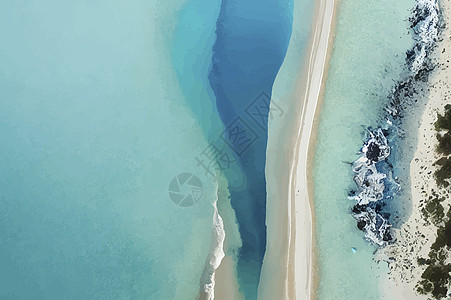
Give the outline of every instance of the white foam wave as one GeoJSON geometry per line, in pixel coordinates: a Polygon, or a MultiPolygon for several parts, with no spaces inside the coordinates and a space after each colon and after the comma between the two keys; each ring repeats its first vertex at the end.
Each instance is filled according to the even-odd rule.
{"type": "Polygon", "coordinates": [[[206,299],[210,300],[214,300],[215,272],[225,255],[224,251],[224,247],[225,233],[223,220],[218,211],[216,203],[213,203],[214,211],[213,219],[212,236],[210,250],[207,259],[203,274],[202,282],[204,291],[206,295],[206,299]]]}
{"type": "Polygon", "coordinates": [[[384,246],[391,240],[391,236],[390,232],[391,226],[388,222],[377,210],[377,202],[383,200],[385,187],[384,180],[387,176],[377,170],[376,163],[383,161],[390,155],[390,148],[387,140],[381,128],[369,131],[370,137],[360,150],[362,154],[360,158],[353,163],[354,181],[358,187],[357,191],[349,198],[357,202],[353,209],[353,216],[358,222],[358,228],[364,231],[366,239],[380,246],[384,246]]]}
{"type": "Polygon", "coordinates": [[[414,38],[418,43],[414,49],[415,52],[414,59],[411,64],[410,69],[414,76],[424,67],[424,63],[427,56],[427,52],[433,48],[439,35],[440,9],[437,0],[418,0],[415,9],[414,8],[415,14],[413,20],[415,26],[413,28],[415,34],[414,38]]]}

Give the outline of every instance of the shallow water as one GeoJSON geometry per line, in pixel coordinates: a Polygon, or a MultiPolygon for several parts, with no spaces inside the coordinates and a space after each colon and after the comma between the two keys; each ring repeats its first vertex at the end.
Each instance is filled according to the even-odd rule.
{"type": "Polygon", "coordinates": [[[272,85],[287,50],[292,24],[292,0],[276,1],[212,1],[200,0],[160,2],[156,1],[103,1],[91,2],[46,0],[38,3],[27,1],[0,4],[0,35],[3,39],[0,50],[0,133],[5,142],[0,145],[0,167],[4,177],[0,179],[0,238],[4,241],[0,247],[0,297],[60,299],[65,298],[94,298],[194,299],[199,291],[210,246],[214,210],[212,204],[217,198],[218,183],[215,171],[204,166],[216,168],[214,159],[206,163],[213,142],[227,153],[226,181],[221,179],[219,211],[223,214],[228,237],[225,250],[238,260],[237,270],[242,293],[249,299],[255,299],[266,241],[265,211],[266,191],[264,174],[267,128],[264,107],[261,116],[257,111],[269,103],[272,85]],[[177,188],[177,181],[185,177],[184,172],[198,177],[203,189],[197,203],[181,202],[168,192],[177,188]],[[230,132],[223,131],[238,120],[252,133],[252,146],[230,144],[230,132]],[[226,185],[230,188],[232,208],[227,197],[226,185]]]}
{"type": "MultiPolygon", "coordinates": [[[[168,3],[135,1],[65,2],[46,0],[38,3],[27,1],[1,2],[0,7],[0,35],[3,41],[0,46],[0,134],[4,142],[0,146],[0,167],[3,175],[0,179],[0,240],[0,298],[37,299],[121,299],[125,298],[168,299],[195,298],[210,244],[213,209],[211,204],[216,198],[216,188],[198,168],[194,159],[209,143],[189,106],[184,86],[176,75],[170,53],[172,45],[172,29],[177,26],[176,12],[182,8],[182,0],[168,3]],[[179,207],[169,199],[168,190],[169,182],[180,172],[194,172],[204,184],[203,196],[195,206],[179,207]]],[[[215,27],[215,15],[208,18],[206,31],[213,32],[215,27]]]]}
{"type": "Polygon", "coordinates": [[[379,265],[373,262],[375,248],[363,239],[363,233],[357,229],[356,222],[350,214],[350,209],[354,202],[347,199],[348,192],[355,187],[350,163],[358,158],[357,152],[363,144],[366,127],[380,125],[382,110],[387,103],[387,97],[403,70],[406,50],[410,48],[413,42],[408,30],[407,19],[415,2],[410,0],[394,2],[382,1],[368,5],[366,1],[352,0],[343,2],[339,5],[337,31],[326,87],[324,103],[321,107],[319,129],[314,164],[314,184],[316,227],[315,239],[318,251],[319,275],[318,299],[381,299],[380,283],[387,269],[386,265],[379,265]],[[352,247],[357,248],[356,253],[352,252],[352,247]]]}

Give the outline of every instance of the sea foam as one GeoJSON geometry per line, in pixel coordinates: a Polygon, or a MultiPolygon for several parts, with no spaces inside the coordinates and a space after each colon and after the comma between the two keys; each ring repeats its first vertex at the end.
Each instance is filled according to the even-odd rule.
{"type": "Polygon", "coordinates": [[[354,181],[359,188],[349,198],[357,202],[352,209],[353,215],[358,222],[358,228],[365,231],[365,237],[372,242],[380,246],[386,245],[392,238],[390,231],[391,226],[386,219],[387,216],[380,212],[381,201],[383,200],[385,187],[384,181],[388,175],[378,171],[376,164],[384,161],[390,154],[390,148],[384,132],[381,128],[369,131],[370,137],[361,149],[361,156],[353,163],[354,181]]]}
{"type": "Polygon", "coordinates": [[[217,206],[215,201],[213,204],[214,210],[213,221],[213,225],[211,235],[211,242],[210,251],[208,256],[206,262],[202,277],[202,281],[203,291],[206,295],[206,299],[210,300],[214,300],[215,272],[225,255],[224,250],[224,245],[225,235],[224,224],[223,220],[218,211],[217,206]]]}

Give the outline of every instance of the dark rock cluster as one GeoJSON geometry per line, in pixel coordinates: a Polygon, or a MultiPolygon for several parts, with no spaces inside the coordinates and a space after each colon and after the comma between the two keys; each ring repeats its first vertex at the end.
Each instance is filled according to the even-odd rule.
{"type": "Polygon", "coordinates": [[[357,186],[357,190],[352,193],[349,197],[357,202],[352,209],[352,213],[357,222],[357,227],[361,230],[365,232],[365,237],[370,241],[380,246],[384,246],[388,242],[392,241],[392,235],[390,231],[391,226],[388,221],[389,213],[383,211],[384,203],[384,190],[386,189],[385,180],[387,175],[378,170],[378,166],[384,163],[387,163],[386,159],[390,154],[390,148],[387,140],[385,136],[386,132],[380,128],[369,130],[369,138],[360,151],[361,157],[353,163],[353,169],[354,175],[353,179],[357,186]]]}

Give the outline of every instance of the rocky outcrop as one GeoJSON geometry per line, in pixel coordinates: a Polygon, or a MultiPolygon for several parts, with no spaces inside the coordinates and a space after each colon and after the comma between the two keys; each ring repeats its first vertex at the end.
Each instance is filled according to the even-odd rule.
{"type": "Polygon", "coordinates": [[[417,102],[418,89],[422,88],[427,83],[429,76],[437,65],[432,58],[432,53],[436,46],[436,42],[443,28],[442,14],[437,0],[418,0],[410,20],[412,32],[415,44],[406,54],[406,66],[404,74],[395,86],[389,96],[389,101],[382,119],[386,121],[385,130],[380,127],[373,129],[369,128],[367,139],[360,151],[361,156],[353,163],[354,181],[358,188],[350,193],[349,198],[357,202],[352,209],[352,215],[357,221],[357,227],[365,233],[365,238],[382,248],[393,241],[390,222],[390,213],[384,209],[387,202],[395,200],[397,183],[392,178],[392,165],[386,160],[390,153],[390,147],[387,138],[390,132],[397,132],[397,137],[390,139],[390,143],[395,143],[397,138],[404,138],[400,134],[404,110],[417,102]]]}

